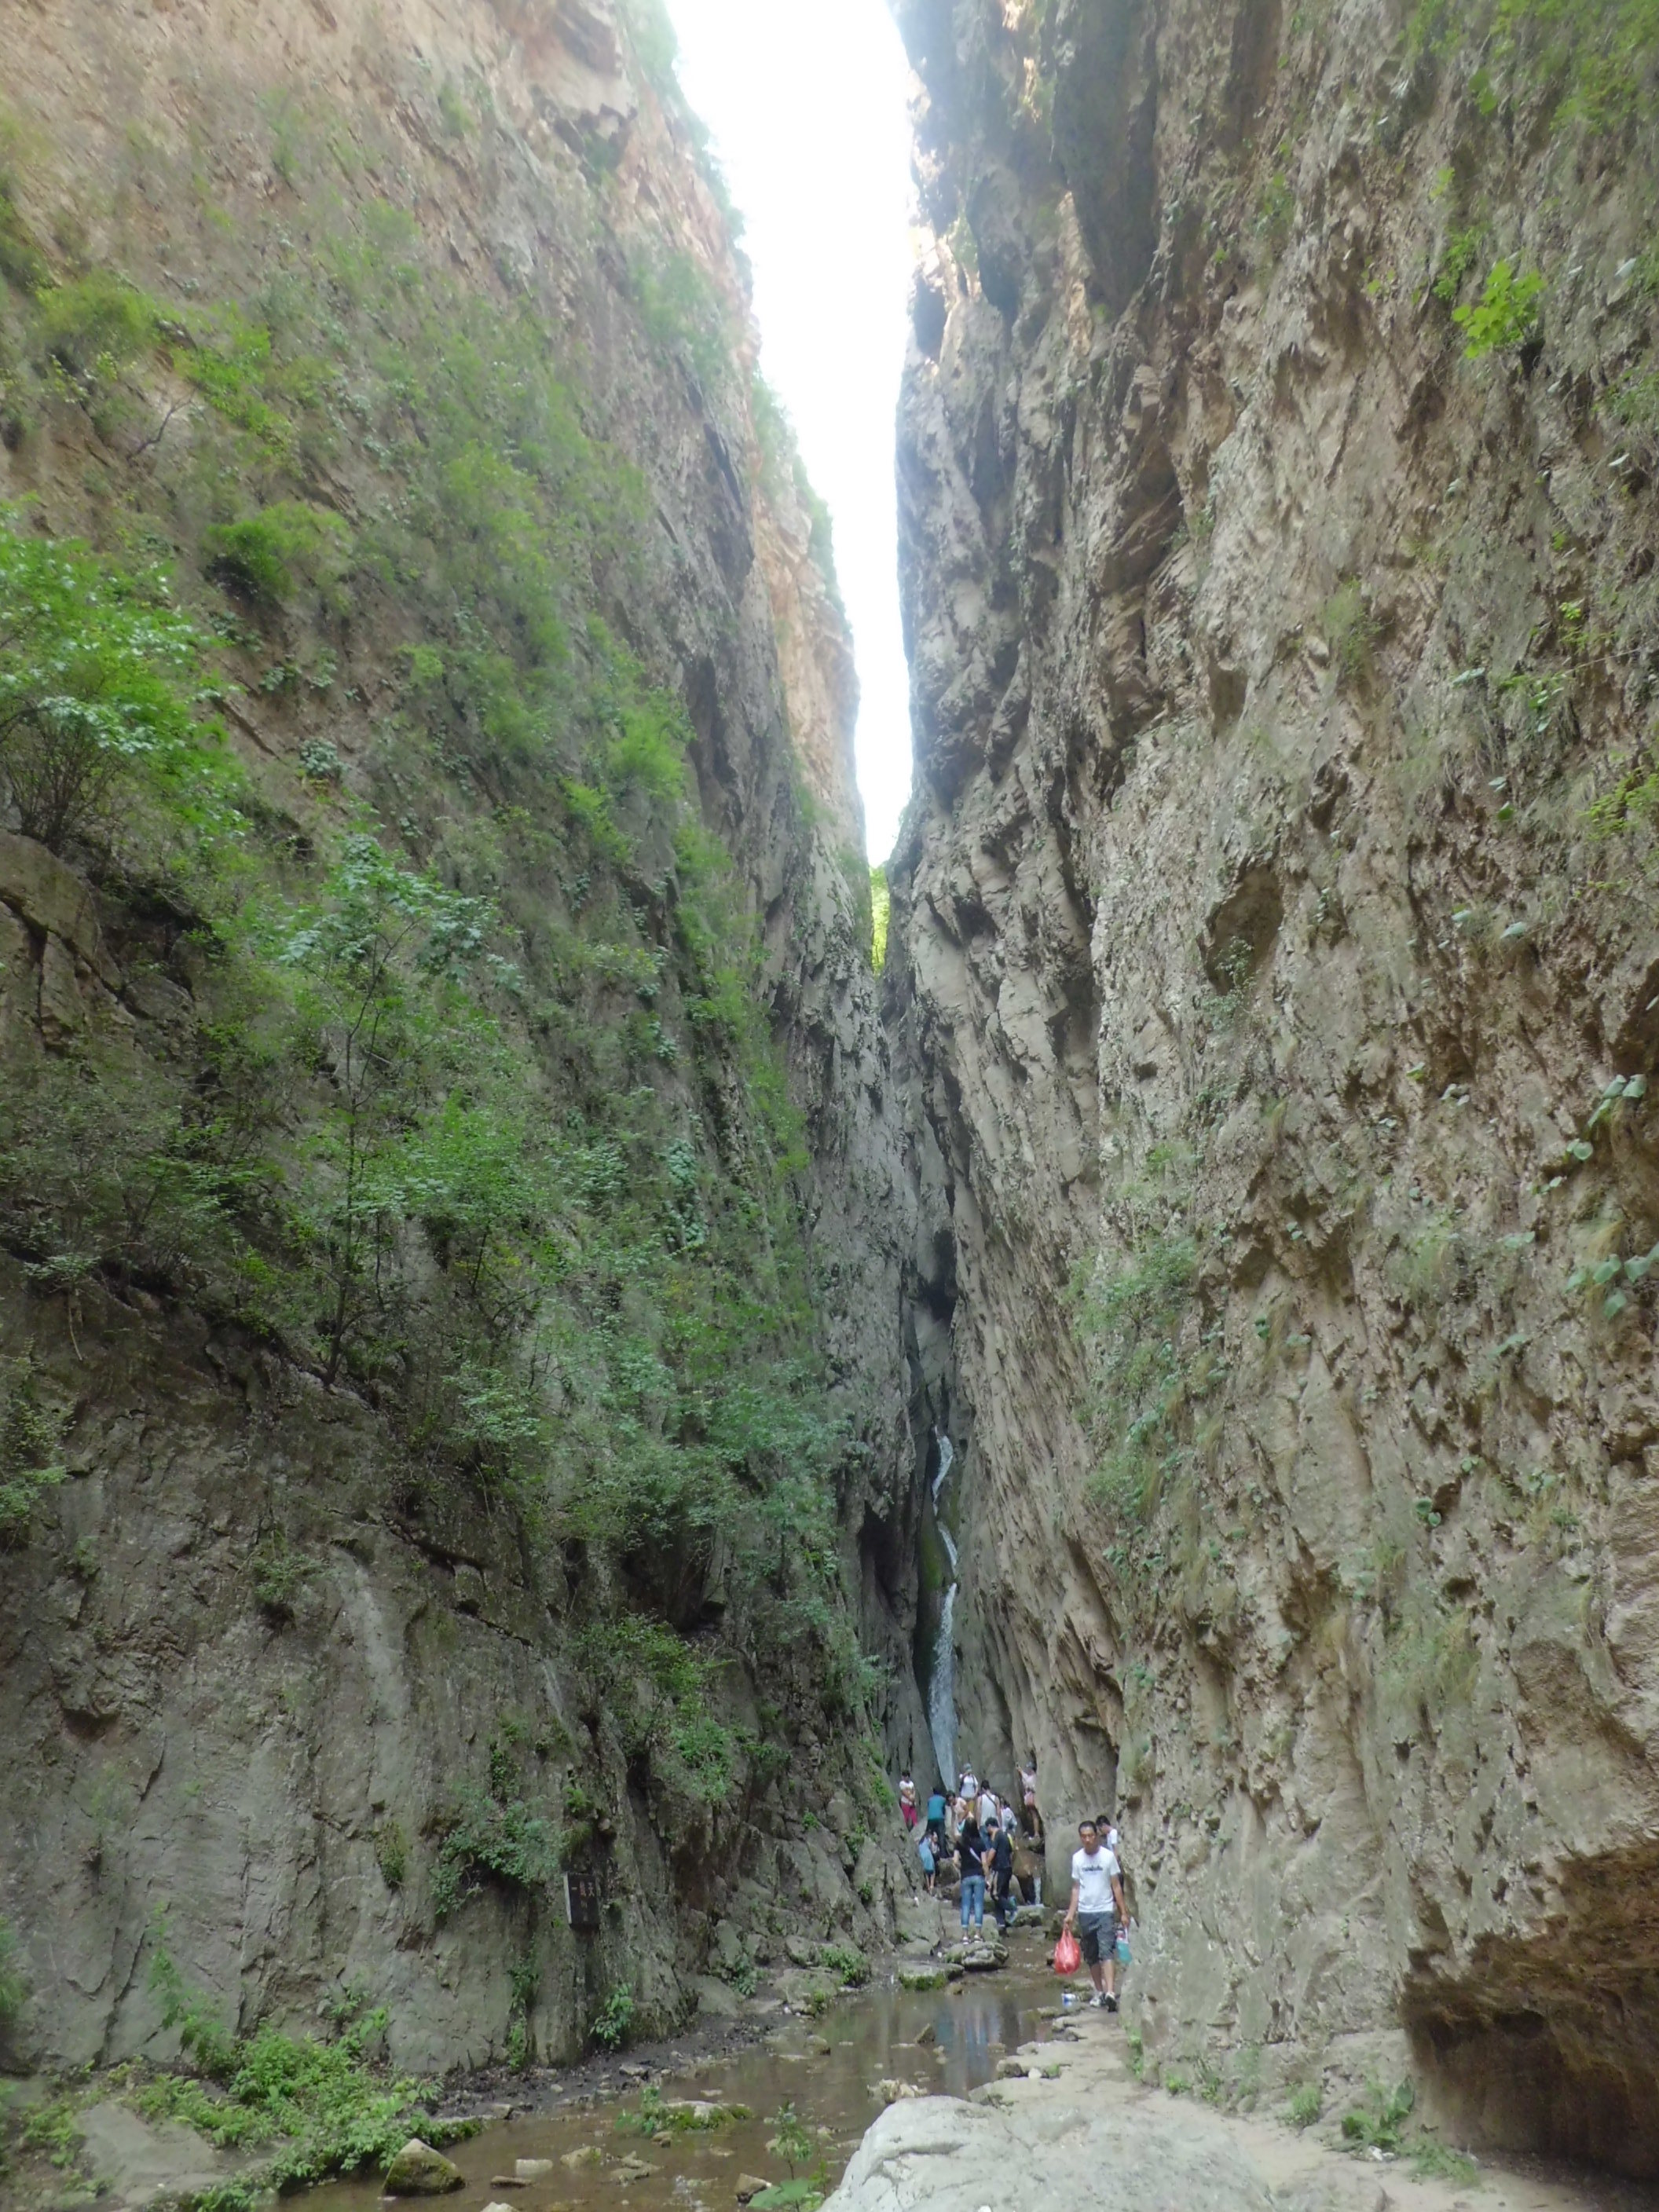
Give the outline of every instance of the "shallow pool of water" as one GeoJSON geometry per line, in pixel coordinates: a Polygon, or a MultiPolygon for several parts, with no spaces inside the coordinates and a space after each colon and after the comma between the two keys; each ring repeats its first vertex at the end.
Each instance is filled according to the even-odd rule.
{"type": "MultiPolygon", "coordinates": [[[[641,2097],[510,2120],[448,2150],[467,2179],[465,2189],[435,2202],[452,2212],[477,2212],[495,2199],[520,2212],[624,2205],[632,2212],[732,2212],[738,2176],[750,2173],[777,2183],[790,2178],[787,2163],[766,2147],[781,2106],[791,2103],[813,2139],[828,2184],[832,2186],[883,2103],[878,2085],[886,2078],[914,2083],[931,2094],[963,2094],[994,2076],[998,2060],[1034,2035],[1059,1998],[1041,1932],[1023,1931],[1012,1937],[1010,1965],[999,1972],[967,1977],[943,1990],[908,1992],[884,1984],[838,1999],[817,2021],[786,2016],[772,2039],[744,2053],[653,2078],[665,2100],[692,2097],[747,2107],[752,2115],[710,2131],[647,2136],[617,2127],[618,2115],[639,2112],[641,2097]],[[492,2177],[512,2173],[517,2159],[552,2159],[553,2172],[520,2189],[492,2188],[492,2177]],[[602,2163],[582,2162],[595,2148],[602,2163]]],[[[307,2194],[303,2212],[372,2212],[380,2201],[376,2181],[334,2184],[307,2194]]]]}

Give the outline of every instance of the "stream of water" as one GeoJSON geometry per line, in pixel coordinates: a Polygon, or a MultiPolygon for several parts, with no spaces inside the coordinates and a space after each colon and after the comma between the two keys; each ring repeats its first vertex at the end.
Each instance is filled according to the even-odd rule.
{"type": "MultiPolygon", "coordinates": [[[[495,2200],[515,2212],[587,2212],[587,2208],[626,2206],[632,2212],[730,2212],[740,2174],[787,2180],[787,2166],[767,2147],[781,2106],[792,2104],[818,2148],[826,2185],[832,2185],[882,2106],[881,2081],[896,2078],[932,2093],[960,2096],[993,2076],[999,2057],[1034,2036],[1058,1999],[1040,1930],[1014,1930],[1008,1968],[930,1991],[904,1991],[887,1984],[837,1999],[819,2021],[789,2015],[765,2044],[734,2056],[652,2077],[665,2100],[695,2098],[747,2108],[750,2116],[708,2131],[645,2136],[617,2123],[641,2108],[641,2096],[510,2120],[448,2150],[465,2178],[465,2187],[441,2200],[448,2212],[477,2212],[495,2200]],[[550,2172],[513,2190],[491,2185],[520,2159],[551,2160],[550,2172]]],[[[366,2180],[326,2185],[307,2195],[302,2212],[378,2212],[379,2184],[366,2180]]]]}
{"type": "Polygon", "coordinates": [[[957,1556],[956,1543],[938,1512],[941,1489],[953,1466],[954,1452],[949,1436],[939,1435],[939,1466],[932,1486],[936,1522],[951,1564],[952,1579],[944,1595],[927,1691],[927,1711],[930,1733],[945,1789],[953,1790],[957,1774],[956,1761],[957,1721],[954,1684],[954,1608],[957,1589],[956,1576],[957,1556]]]}

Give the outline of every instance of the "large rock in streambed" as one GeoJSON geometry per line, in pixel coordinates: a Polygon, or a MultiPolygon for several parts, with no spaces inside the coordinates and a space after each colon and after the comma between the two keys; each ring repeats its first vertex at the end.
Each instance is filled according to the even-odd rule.
{"type": "Polygon", "coordinates": [[[823,2212],[969,2212],[985,2203],[1009,2208],[1086,2206],[1090,2212],[1273,2212],[1273,2200],[1262,2179],[1244,2160],[1216,2122],[1184,2104],[1164,2113],[1149,2101],[1127,2112],[1068,2106],[978,2103],[927,2096],[891,2104],[869,2130],[823,2212]]]}
{"type": "Polygon", "coordinates": [[[458,2167],[441,2153],[418,2137],[410,2138],[392,2160],[384,2179],[384,2193],[389,2197],[420,2197],[445,2194],[464,2186],[464,2178],[458,2167]]]}
{"type": "Polygon", "coordinates": [[[963,1970],[972,1972],[993,1971],[1006,1966],[1008,1957],[1008,1947],[994,1929],[988,1929],[970,1940],[953,1945],[942,1953],[940,1962],[949,1973],[963,1970]]]}

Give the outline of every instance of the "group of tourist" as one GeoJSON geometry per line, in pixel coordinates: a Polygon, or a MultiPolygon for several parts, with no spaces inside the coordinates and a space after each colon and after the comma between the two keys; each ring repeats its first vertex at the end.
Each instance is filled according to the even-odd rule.
{"type": "MultiPolygon", "coordinates": [[[[916,1844],[927,1893],[935,1893],[940,1873],[954,1860],[961,1877],[960,1912],[963,1929],[981,1930],[988,1900],[999,1928],[1006,1928],[1013,1908],[1015,1838],[1036,1844],[1042,1837],[1037,1808],[1036,1753],[1018,1777],[1023,1802],[1020,1812],[989,1783],[965,1766],[960,1772],[954,1794],[937,1790],[927,1801],[925,1821],[914,1779],[906,1772],[899,1784],[900,1806],[908,1830],[922,1829],[916,1844]]],[[[1040,1878],[1036,1879],[1036,1901],[1040,1901],[1040,1878]]]]}
{"type": "MultiPolygon", "coordinates": [[[[981,1932],[988,1900],[999,1929],[1006,1929],[1012,1908],[1014,1840],[1040,1847],[1043,1831],[1037,1807],[1036,1752],[1019,1772],[1020,1810],[968,1767],[962,1770],[954,1795],[938,1790],[927,1799],[924,1820],[915,1779],[907,1772],[900,1778],[899,1802],[905,1826],[913,1833],[921,1826],[917,1846],[927,1893],[934,1893],[940,1874],[953,1859],[960,1875],[960,1924],[965,1934],[981,1932]]],[[[1119,1832],[1107,1815],[1079,1824],[1079,1849],[1072,1855],[1072,1896],[1063,1922],[1067,1933],[1076,1929],[1093,1987],[1090,2005],[1116,2013],[1115,1973],[1120,1959],[1127,1959],[1128,1916],[1125,1898],[1119,1832]]],[[[1041,1904],[1041,1878],[1036,1875],[1034,1902],[1041,1904]]]]}

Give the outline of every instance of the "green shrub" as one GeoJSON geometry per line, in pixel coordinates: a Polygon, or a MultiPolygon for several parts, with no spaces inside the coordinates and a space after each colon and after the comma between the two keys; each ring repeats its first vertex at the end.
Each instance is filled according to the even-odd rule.
{"type": "Polygon", "coordinates": [[[348,1990],[332,2009],[337,2032],[331,2039],[296,2039],[267,2028],[241,2040],[227,2033],[200,1994],[185,1984],[157,1936],[153,1951],[149,1985],[162,1996],[164,2025],[179,2027],[183,2046],[214,2088],[191,2076],[164,2075],[133,2092],[131,2102],[148,2117],[181,2119],[218,2148],[270,2148],[271,2157],[240,2185],[252,2192],[292,2190],[338,2174],[384,2166],[413,2132],[438,2145],[473,2131],[477,2124],[444,2120],[431,2112],[434,2087],[387,2075],[369,2056],[383,2039],[388,2016],[383,2009],[365,2010],[360,1992],[348,1990]]]}
{"type": "Polygon", "coordinates": [[[1510,259],[1501,259],[1492,268],[1480,301],[1454,309],[1453,321],[1467,333],[1464,358],[1474,362],[1497,350],[1508,350],[1525,344],[1536,332],[1539,319],[1538,299],[1543,289],[1543,278],[1535,272],[1519,274],[1510,259]]]}
{"type": "Polygon", "coordinates": [[[84,2139],[79,2123],[80,2103],[73,2094],[50,2098],[29,2111],[24,2119],[18,2138],[24,2148],[45,2153],[56,2170],[68,2172],[76,2165],[84,2139]]]}
{"type": "Polygon", "coordinates": [[[301,501],[283,500],[236,522],[210,527],[204,535],[204,547],[219,574],[257,599],[276,606],[289,599],[301,580],[311,581],[329,594],[337,592],[345,569],[350,532],[340,516],[301,501]]]}
{"type": "Polygon", "coordinates": [[[613,1988],[596,2013],[590,2029],[591,2039],[604,2049],[616,2051],[626,2044],[632,2028],[635,2014],[635,2002],[630,1984],[618,1984],[613,1988]]]}
{"type": "Polygon", "coordinates": [[[1476,2159],[1446,2144],[1429,2142],[1414,2148],[1411,2154],[1412,2170],[1419,2178],[1441,2179],[1464,2189],[1479,2182],[1480,2168],[1476,2159]]]}
{"type": "Polygon", "coordinates": [[[733,352],[733,331],[729,307],[710,277],[690,256],[681,252],[659,260],[637,259],[631,274],[641,322],[648,336],[662,351],[678,355],[706,389],[720,384],[731,372],[733,352]]]}
{"type": "Polygon", "coordinates": [[[1415,2106],[1415,2092],[1410,2082],[1402,2082],[1387,2095],[1373,2085],[1365,2106],[1352,2108],[1342,2117],[1341,2133],[1345,2142],[1356,2148],[1376,2148],[1393,2154],[1401,2148],[1404,2130],[1415,2106]]]}
{"type": "Polygon", "coordinates": [[[868,1957],[855,1946],[827,1944],[821,1948],[820,1956],[823,1964],[839,1975],[844,1988],[862,1987],[869,1982],[872,1970],[868,1957]]]}
{"type": "Polygon", "coordinates": [[[185,825],[200,829],[228,819],[230,775],[212,751],[217,726],[198,721],[191,688],[202,677],[204,636],[172,606],[167,578],[159,568],[129,572],[100,560],[82,544],[23,535],[0,509],[0,599],[7,617],[0,638],[0,766],[23,833],[56,850],[108,825],[119,800],[137,789],[185,825]]]}
{"type": "Polygon", "coordinates": [[[1449,307],[1455,305],[1465,283],[1478,259],[1484,230],[1477,224],[1450,234],[1447,240],[1433,288],[1436,296],[1449,307]]]}
{"type": "MultiPolygon", "coordinates": [[[[33,1368],[28,1361],[11,1364],[0,1392],[0,1549],[26,1540],[36,1504],[45,1493],[62,1482],[66,1470],[55,1456],[62,1433],[61,1419],[40,1404],[33,1368]]],[[[3,1984],[3,1946],[0,1944],[0,1984],[3,1984]]],[[[0,2002],[0,2027],[4,2025],[3,2002],[0,2002]]]]}
{"type": "Polygon", "coordinates": [[[1363,589],[1356,579],[1345,580],[1325,603],[1321,617],[1322,630],[1340,673],[1348,681],[1358,681],[1369,674],[1379,629],[1363,589]]]}
{"type": "Polygon", "coordinates": [[[80,376],[112,374],[142,353],[155,339],[156,318],[154,304],[131,286],[110,272],[98,271],[43,295],[40,326],[46,349],[64,368],[80,376]]]}
{"type": "Polygon", "coordinates": [[[465,1784],[458,1791],[434,1868],[430,1888],[434,1913],[441,1919],[456,1908],[480,1874],[527,1893],[544,1890],[558,1880],[563,1861],[560,1838],[554,1820],[528,1806],[520,1763],[521,1725],[509,1719],[498,1724],[489,1742],[489,1790],[465,1784]]]}
{"type": "Polygon", "coordinates": [[[394,1819],[383,1823],[375,1840],[376,1861],[387,1887],[393,1890],[401,1888],[406,1877],[409,1857],[408,1842],[401,1824],[394,1819]]]}
{"type": "Polygon", "coordinates": [[[884,971],[886,957],[890,916],[890,894],[885,866],[877,866],[870,870],[870,884],[872,921],[872,967],[878,975],[884,971]]]}
{"type": "Polygon", "coordinates": [[[15,204],[11,187],[8,180],[0,177],[0,276],[22,293],[32,295],[44,290],[51,281],[50,267],[15,204]]]}
{"type": "Polygon", "coordinates": [[[623,0],[623,13],[635,52],[650,83],[665,96],[678,94],[675,70],[678,56],[678,40],[665,0],[623,0]]]}
{"type": "Polygon", "coordinates": [[[1286,2106],[1286,2118],[1290,2124],[1299,2130],[1305,2130],[1317,2122],[1323,2110],[1322,2089],[1317,2081],[1300,2084],[1291,2092],[1286,2106]]]}
{"type": "Polygon", "coordinates": [[[770,2119],[775,2133],[769,2138],[767,2148],[782,2158],[789,2167],[792,2180],[795,2176],[797,2167],[806,2164],[812,2159],[816,2147],[813,2139],[792,2102],[786,2102],[770,2119]]]}
{"type": "Polygon", "coordinates": [[[304,1553],[289,1543],[278,1531],[262,1539],[249,1561],[250,1581],[260,1607],[276,1619],[291,1620],[307,1576],[307,1565],[304,1553]]]}
{"type": "Polygon", "coordinates": [[[1470,88],[1483,113],[1495,114],[1504,95],[1538,102],[1601,131],[1621,129],[1637,118],[1652,88],[1659,44],[1659,8],[1653,0],[1418,0],[1409,36],[1414,51],[1446,50],[1457,41],[1482,54],[1470,88]]]}
{"type": "Polygon", "coordinates": [[[1093,1359],[1089,1425],[1101,1453],[1091,1493],[1124,1522],[1143,1521],[1151,1509],[1160,1475],[1181,1451],[1181,1416],[1188,1395],[1188,1374],[1176,1343],[1199,1265],[1197,1249],[1191,1238],[1177,1236],[1150,1239],[1114,1274],[1100,1264],[1082,1290],[1075,1324],[1093,1359]]]}
{"type": "Polygon", "coordinates": [[[3,2047],[16,2030],[29,1991],[17,1957],[18,1946],[15,1934],[8,1921],[0,1917],[0,2047],[3,2047]]]}

